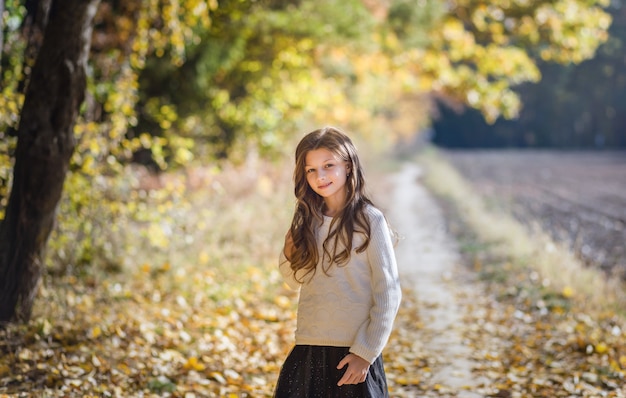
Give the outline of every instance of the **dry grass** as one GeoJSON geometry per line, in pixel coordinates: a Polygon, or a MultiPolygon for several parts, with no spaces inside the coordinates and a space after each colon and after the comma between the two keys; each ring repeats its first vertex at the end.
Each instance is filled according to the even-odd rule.
{"type": "Polygon", "coordinates": [[[488,205],[470,186],[453,167],[439,157],[435,149],[431,148],[418,155],[418,162],[427,169],[426,184],[435,194],[451,202],[459,215],[480,241],[485,243],[488,251],[497,257],[507,259],[513,267],[521,267],[537,273],[543,287],[570,295],[590,310],[618,310],[625,308],[626,302],[626,291],[622,283],[616,280],[609,280],[598,270],[584,267],[578,259],[564,246],[554,241],[546,234],[535,228],[531,231],[513,218],[510,214],[488,205]]]}
{"type": "Polygon", "coordinates": [[[117,237],[130,241],[127,251],[109,256],[122,258],[115,268],[103,267],[96,263],[83,267],[80,274],[46,274],[35,306],[33,318],[28,325],[17,325],[0,336],[0,364],[0,393],[15,393],[19,396],[80,396],[87,392],[110,396],[147,396],[177,389],[181,396],[188,392],[210,397],[229,396],[270,397],[280,364],[293,344],[296,295],[285,288],[277,268],[278,256],[293,209],[290,168],[251,159],[241,166],[225,165],[219,170],[202,167],[161,176],[157,181],[143,175],[139,190],[145,191],[145,207],[155,212],[154,220],[145,221],[118,220],[117,237]]]}

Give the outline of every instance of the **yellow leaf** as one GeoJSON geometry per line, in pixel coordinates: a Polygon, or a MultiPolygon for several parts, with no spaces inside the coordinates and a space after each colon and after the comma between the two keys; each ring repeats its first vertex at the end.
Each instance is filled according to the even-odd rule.
{"type": "Polygon", "coordinates": [[[258,319],[267,321],[272,322],[276,322],[278,319],[278,315],[275,310],[274,312],[272,309],[261,309],[255,312],[255,317],[258,319]]]}
{"type": "Polygon", "coordinates": [[[201,371],[205,369],[206,368],[203,364],[199,362],[197,357],[190,357],[187,361],[184,366],[184,369],[189,370],[201,371]]]}
{"type": "Polygon", "coordinates": [[[124,362],[117,367],[118,370],[122,372],[126,375],[128,376],[132,374],[132,371],[124,362]]]}
{"type": "Polygon", "coordinates": [[[99,326],[95,326],[90,330],[89,337],[90,338],[94,339],[99,337],[102,333],[102,331],[100,327],[99,326]]]}
{"type": "Polygon", "coordinates": [[[44,320],[40,326],[40,331],[42,335],[46,336],[50,334],[53,328],[51,323],[46,319],[44,319],[44,320]]]}
{"type": "Polygon", "coordinates": [[[10,367],[7,365],[0,365],[0,377],[4,377],[10,375],[11,371],[10,367]]]}
{"type": "Polygon", "coordinates": [[[198,260],[201,265],[205,265],[209,263],[209,259],[210,259],[209,255],[206,251],[202,251],[199,255],[199,259],[198,260]]]}
{"type": "Polygon", "coordinates": [[[415,385],[419,385],[420,383],[420,379],[415,377],[411,378],[404,377],[400,377],[395,380],[396,382],[397,383],[404,386],[415,385]]]}
{"type": "Polygon", "coordinates": [[[290,308],[291,306],[291,300],[287,297],[283,295],[279,295],[274,298],[274,303],[278,306],[284,309],[290,308]]]}
{"type": "Polygon", "coordinates": [[[221,384],[226,384],[227,382],[223,375],[221,373],[217,372],[212,372],[210,375],[211,377],[221,384]]]}
{"type": "Polygon", "coordinates": [[[609,363],[611,370],[615,372],[620,372],[621,370],[621,368],[618,362],[614,360],[610,360],[609,363]]]}
{"type": "Polygon", "coordinates": [[[563,297],[568,298],[569,298],[573,297],[574,293],[573,287],[567,286],[565,288],[564,286],[562,293],[563,297]]]}
{"type": "Polygon", "coordinates": [[[602,354],[607,352],[608,350],[608,346],[604,343],[600,343],[596,345],[595,350],[597,353],[602,354]]]}

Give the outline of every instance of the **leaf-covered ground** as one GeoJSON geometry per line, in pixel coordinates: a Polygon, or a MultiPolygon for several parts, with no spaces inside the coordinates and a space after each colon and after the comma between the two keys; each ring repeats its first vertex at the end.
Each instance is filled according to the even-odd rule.
{"type": "Polygon", "coordinates": [[[615,294],[616,281],[601,282],[602,278],[591,278],[588,270],[572,268],[570,253],[563,252],[563,247],[543,236],[535,236],[524,228],[491,228],[490,224],[508,221],[510,215],[498,212],[490,213],[490,206],[500,208],[480,200],[483,204],[476,207],[472,203],[478,197],[471,192],[472,185],[459,181],[449,167],[436,161],[436,157],[427,155],[419,157],[429,170],[426,184],[438,195],[440,205],[447,215],[449,231],[456,237],[462,252],[466,270],[477,279],[484,294],[478,297],[460,297],[459,302],[466,314],[463,331],[477,364],[474,370],[476,377],[484,381],[481,396],[500,397],[626,397],[626,327],[623,303],[623,294],[615,294]],[[549,258],[554,264],[541,264],[549,258]],[[449,189],[451,185],[459,185],[458,189],[449,189]],[[521,248],[522,243],[529,246],[521,248]],[[577,271],[579,280],[575,280],[577,271]]]}
{"type": "MultiPolygon", "coordinates": [[[[31,323],[0,332],[0,397],[270,397],[281,364],[293,343],[296,296],[282,285],[275,264],[290,213],[289,176],[262,168],[252,173],[248,170],[208,178],[207,183],[188,195],[191,206],[177,209],[168,226],[172,243],[165,250],[139,250],[131,265],[115,273],[87,269],[78,275],[46,276],[31,323]],[[284,180],[285,188],[271,184],[284,180]]],[[[384,358],[392,397],[460,397],[469,392],[487,397],[625,397],[626,353],[626,328],[619,314],[591,312],[577,301],[576,292],[566,290],[554,291],[536,272],[516,266],[490,252],[489,246],[475,240],[464,224],[455,221],[450,227],[463,243],[469,267],[450,277],[456,284],[471,283],[483,294],[476,296],[450,291],[466,317],[458,327],[471,354],[473,373],[480,384],[472,389],[452,387],[432,377],[453,358],[441,357],[429,344],[433,333],[421,315],[426,304],[409,288],[405,289],[403,302],[384,358]],[[460,277],[468,272],[473,278],[460,277]]]]}

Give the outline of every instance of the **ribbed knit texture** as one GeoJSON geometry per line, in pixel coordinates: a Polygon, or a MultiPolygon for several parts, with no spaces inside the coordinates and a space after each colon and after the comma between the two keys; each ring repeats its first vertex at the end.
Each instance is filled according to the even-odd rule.
{"type": "MultiPolygon", "coordinates": [[[[300,291],[295,339],[297,344],[329,346],[350,347],[350,351],[372,363],[381,353],[388,340],[401,299],[401,291],[391,233],[382,212],[374,207],[368,206],[365,210],[371,226],[370,244],[365,252],[357,253],[356,249],[363,243],[362,234],[355,234],[353,238],[353,248],[349,263],[339,266],[333,264],[326,276],[319,263],[313,277],[308,275],[304,284],[300,284],[295,280],[289,263],[281,251],[279,268],[289,286],[300,291]]],[[[317,243],[321,258],[322,243],[328,234],[332,218],[325,216],[323,224],[317,229],[317,243]]]]}

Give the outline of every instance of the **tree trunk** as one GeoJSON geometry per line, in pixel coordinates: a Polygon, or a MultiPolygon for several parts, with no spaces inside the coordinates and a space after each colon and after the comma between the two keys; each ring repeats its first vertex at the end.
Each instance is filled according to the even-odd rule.
{"type": "Polygon", "coordinates": [[[20,118],[12,188],[4,219],[0,225],[0,327],[11,321],[27,322],[30,317],[42,271],[45,246],[54,224],[57,206],[62,194],[64,181],[75,145],[73,127],[85,94],[87,61],[91,39],[92,23],[99,0],[54,0],[51,5],[43,42],[30,78],[20,118]]]}

